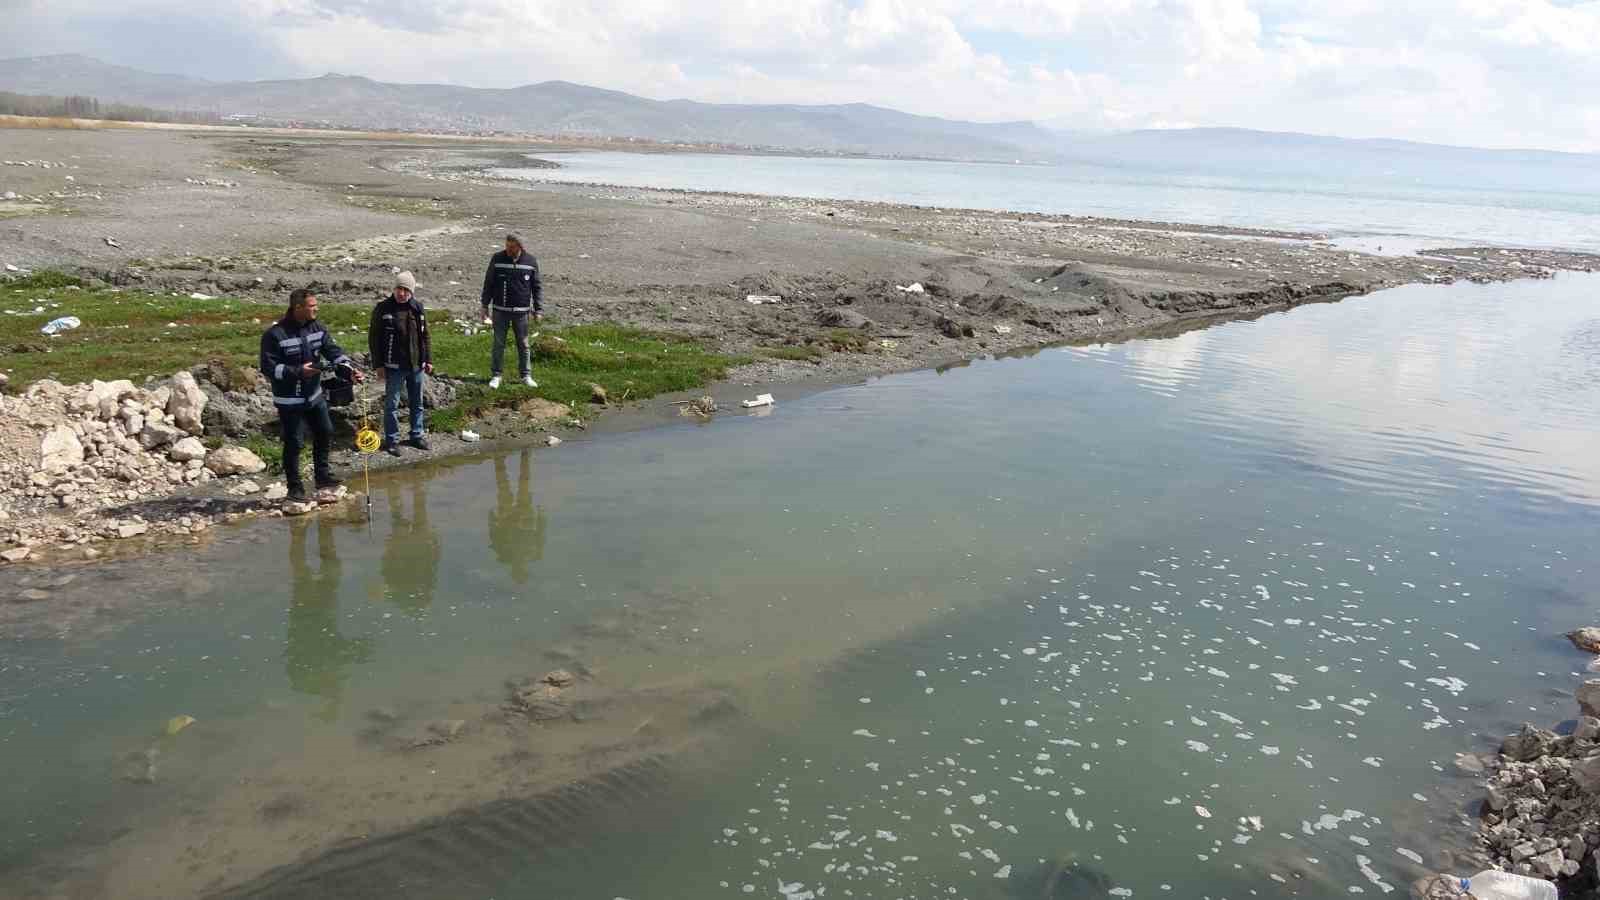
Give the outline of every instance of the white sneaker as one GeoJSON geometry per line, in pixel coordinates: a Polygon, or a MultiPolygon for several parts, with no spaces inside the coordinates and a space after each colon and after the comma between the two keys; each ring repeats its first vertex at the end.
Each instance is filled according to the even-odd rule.
{"type": "Polygon", "coordinates": [[[491,378],[489,382],[489,387],[492,389],[498,389],[501,385],[502,380],[500,376],[496,375],[491,378]]]}
{"type": "Polygon", "coordinates": [[[524,376],[523,381],[524,385],[530,388],[537,388],[538,386],[537,382],[530,376],[524,376]]]}

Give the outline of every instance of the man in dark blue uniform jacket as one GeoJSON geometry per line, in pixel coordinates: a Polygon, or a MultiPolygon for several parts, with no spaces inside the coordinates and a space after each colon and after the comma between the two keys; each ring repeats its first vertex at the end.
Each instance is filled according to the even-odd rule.
{"type": "Polygon", "coordinates": [[[318,489],[337,486],[342,482],[330,471],[329,462],[333,425],[322,388],[320,359],[335,367],[347,367],[353,380],[359,382],[365,379],[317,318],[317,296],[307,288],[292,291],[285,316],[263,334],[260,352],[260,371],[271,383],[274,403],[279,414],[283,443],[283,464],[290,500],[303,503],[307,498],[299,466],[304,427],[312,430],[315,482],[318,489]]]}

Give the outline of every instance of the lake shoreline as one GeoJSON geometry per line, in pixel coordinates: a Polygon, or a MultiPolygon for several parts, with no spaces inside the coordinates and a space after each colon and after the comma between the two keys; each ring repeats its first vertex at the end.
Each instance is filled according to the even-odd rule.
{"type": "MultiPolygon", "coordinates": [[[[1123,340],[1346,298],[1401,284],[1504,281],[1600,267],[1600,257],[1551,251],[1463,248],[1435,255],[1398,257],[1346,252],[1326,245],[1314,233],[687,191],[508,182],[489,173],[510,154],[504,143],[443,146],[424,140],[143,131],[35,131],[14,132],[20,156],[58,159],[56,168],[8,170],[7,175],[35,210],[20,228],[0,233],[0,262],[33,269],[57,269],[131,289],[278,301],[289,288],[314,283],[327,303],[370,303],[384,295],[394,268],[415,271],[430,309],[471,320],[483,261],[508,229],[523,232],[542,262],[552,316],[565,325],[610,322],[690,337],[716,350],[753,359],[710,392],[725,409],[774,385],[820,387],[1065,343],[1123,340]]],[[[436,434],[431,455],[373,459],[373,470],[542,440],[551,434],[502,411],[475,425],[488,444],[436,434]]],[[[194,513],[176,502],[151,508],[161,520],[194,513]]],[[[360,469],[353,453],[344,453],[345,473],[360,469]]],[[[456,379],[484,379],[484,372],[450,372],[456,379]]]]}

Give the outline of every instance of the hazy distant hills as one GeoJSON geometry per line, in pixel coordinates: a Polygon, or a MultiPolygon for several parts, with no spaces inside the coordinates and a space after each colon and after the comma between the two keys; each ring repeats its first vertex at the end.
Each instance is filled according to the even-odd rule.
{"type": "Polygon", "coordinates": [[[93,96],[104,102],[258,117],[274,121],[371,129],[464,132],[496,131],[556,136],[627,138],[841,153],[991,161],[1076,162],[1151,172],[1326,181],[1377,179],[1446,187],[1600,193],[1600,155],[1536,151],[1497,151],[1384,140],[1360,140],[1224,128],[1138,131],[1098,134],[1061,130],[1071,122],[972,123],[915,115],[868,105],[744,105],[652,100],[620,92],[556,81],[508,89],[485,89],[446,85],[384,83],[361,77],[337,75],[282,81],[221,82],[145,72],[76,55],[0,60],[0,90],[31,94],[93,96]]]}
{"type": "Polygon", "coordinates": [[[636,138],[673,142],[716,143],[835,152],[994,160],[1035,159],[1052,151],[1058,135],[1031,123],[981,124],[918,116],[861,104],[826,106],[708,104],[683,100],[661,101],[565,82],[549,82],[502,90],[426,84],[390,84],[356,76],[329,75],[310,79],[250,82],[219,82],[143,72],[76,55],[0,60],[0,90],[36,94],[92,96],[104,101],[359,128],[473,132],[502,131],[557,135],[636,138]]]}

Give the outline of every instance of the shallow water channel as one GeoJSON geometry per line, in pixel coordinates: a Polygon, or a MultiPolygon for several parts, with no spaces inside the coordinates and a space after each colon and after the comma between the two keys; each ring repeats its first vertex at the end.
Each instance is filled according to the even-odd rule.
{"type": "Polygon", "coordinates": [[[375,484],[374,515],[224,529],[203,546],[140,561],[0,576],[0,597],[42,587],[52,596],[5,620],[0,652],[0,896],[289,896],[665,898],[1337,897],[1398,891],[1459,839],[1472,784],[1452,762],[1527,719],[1547,725],[1568,717],[1582,659],[1558,633],[1593,621],[1600,596],[1600,278],[1569,276],[1510,285],[1407,288],[1154,340],[1071,348],[877,380],[783,402],[773,410],[444,464],[375,484]],[[575,673],[573,716],[535,723],[503,709],[512,684],[560,666],[575,673]]]}

